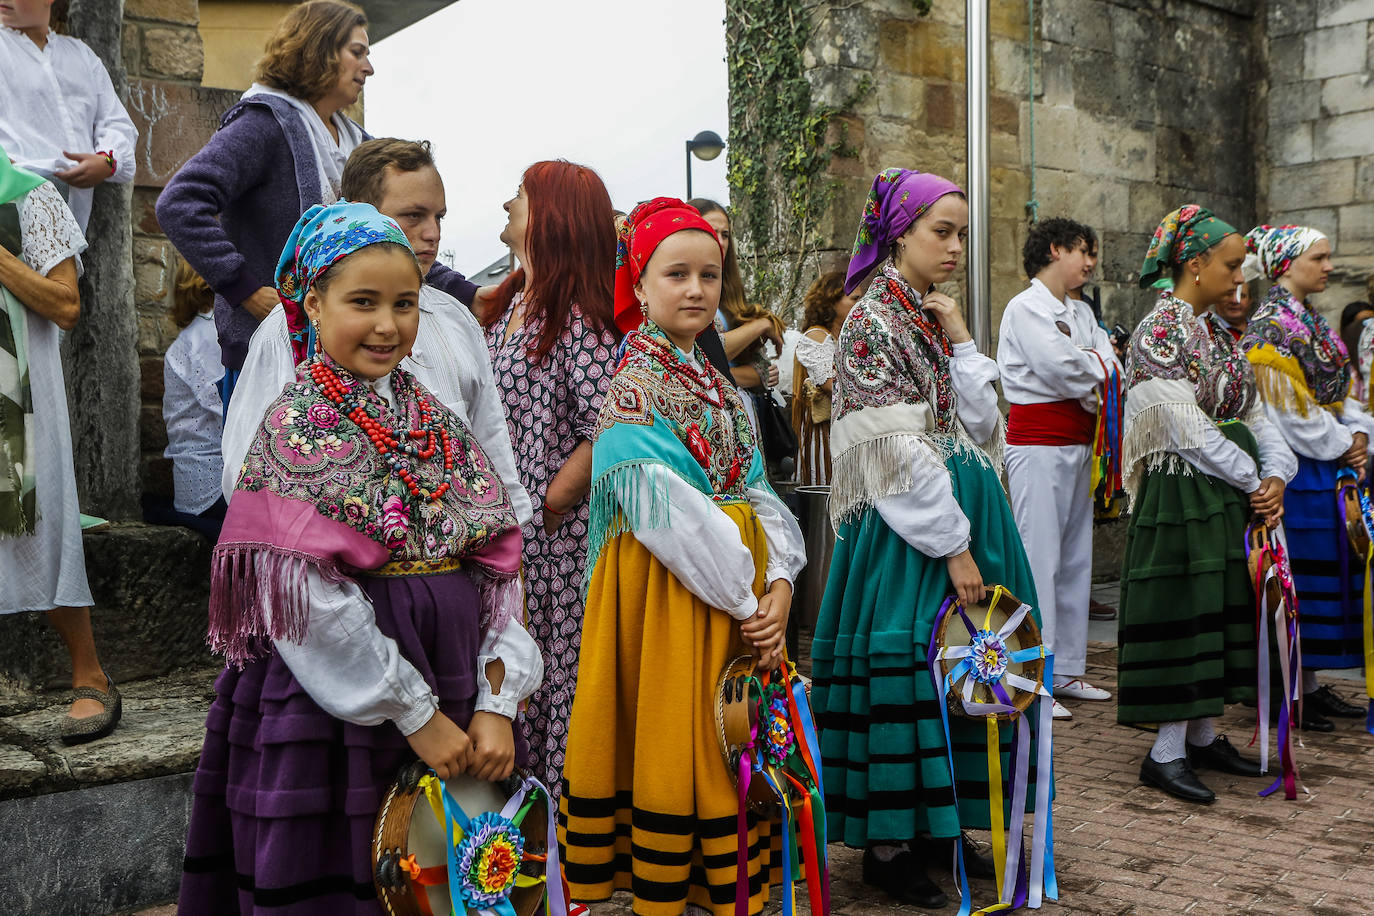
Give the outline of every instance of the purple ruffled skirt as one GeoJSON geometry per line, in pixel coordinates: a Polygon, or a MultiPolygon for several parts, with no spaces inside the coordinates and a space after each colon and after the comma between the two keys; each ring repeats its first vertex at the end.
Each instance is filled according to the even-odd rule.
{"type": "MultiPolygon", "coordinates": [[[[274,651],[238,670],[228,666],[216,681],[216,697],[207,715],[206,738],[193,786],[194,795],[178,912],[187,916],[270,914],[274,916],[377,916],[382,913],[372,884],[371,839],[381,799],[401,768],[416,757],[392,722],[373,727],[355,726],[328,715],[312,700],[274,651]]],[[[374,605],[377,626],[421,673],[440,699],[441,710],[463,728],[471,721],[477,692],[477,657],[480,644],[478,591],[465,572],[444,575],[358,579],[374,605]]],[[[527,756],[516,728],[517,761],[527,756]]]]}

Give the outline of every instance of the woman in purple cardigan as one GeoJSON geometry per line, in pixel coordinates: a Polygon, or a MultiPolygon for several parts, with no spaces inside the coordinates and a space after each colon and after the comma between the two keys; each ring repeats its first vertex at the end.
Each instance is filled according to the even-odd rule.
{"type": "Polygon", "coordinates": [[[221,391],[226,407],[255,327],[278,302],[273,275],[282,247],[301,214],[311,206],[337,200],[342,171],[350,151],[369,136],[342,111],[356,102],[367,77],[372,74],[365,14],[357,6],[338,0],[311,0],[290,10],[269,39],[252,87],[223,116],[220,127],[204,148],[185,164],[163,190],[156,207],[159,224],[178,250],[215,292],[215,317],[225,374],[221,391]]]}

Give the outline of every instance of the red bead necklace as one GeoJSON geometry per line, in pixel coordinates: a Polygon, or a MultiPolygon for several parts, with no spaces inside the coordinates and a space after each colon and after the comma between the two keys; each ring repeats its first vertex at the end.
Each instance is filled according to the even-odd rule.
{"type": "Polygon", "coordinates": [[[643,333],[635,333],[629,339],[629,344],[635,349],[658,360],[667,372],[682,381],[687,390],[710,405],[718,407],[724,406],[723,382],[720,376],[712,371],[708,364],[699,373],[680,358],[675,347],[669,347],[643,333]]]}
{"type": "Polygon", "coordinates": [[[889,288],[895,297],[913,319],[917,326],[929,339],[933,340],[946,356],[951,355],[952,351],[952,346],[942,325],[926,317],[924,309],[915,305],[906,294],[900,282],[889,278],[889,288]]]}
{"type": "Polygon", "coordinates": [[[367,435],[395,477],[399,479],[413,498],[425,502],[438,502],[451,487],[453,472],[453,449],[444,423],[436,420],[429,400],[417,393],[415,397],[420,416],[419,429],[403,430],[388,428],[367,412],[364,402],[356,396],[354,387],[349,385],[328,365],[317,359],[310,368],[311,377],[327,399],[332,402],[367,435]],[[410,460],[430,460],[438,451],[442,451],[442,472],[440,484],[431,491],[423,488],[409,471],[410,460]],[[414,443],[424,440],[422,448],[414,443]]]}

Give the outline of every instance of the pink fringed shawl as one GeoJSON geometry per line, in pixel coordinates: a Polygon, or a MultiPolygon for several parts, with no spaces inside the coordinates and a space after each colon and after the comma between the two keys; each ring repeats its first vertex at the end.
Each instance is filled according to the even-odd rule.
{"type": "MultiPolygon", "coordinates": [[[[442,563],[460,558],[482,593],[481,626],[499,630],[523,609],[523,597],[518,577],[522,538],[504,485],[466,425],[401,369],[392,374],[393,389],[407,428],[418,427],[417,395],[424,395],[444,419],[455,456],[451,488],[438,503],[418,503],[395,478],[364,433],[319,392],[303,364],[296,380],[270,407],[247,456],[213,557],[209,636],[210,646],[238,665],[255,655],[265,639],[303,640],[309,617],[306,565],[316,566],[326,578],[336,581],[394,562],[442,563]]],[[[438,462],[415,462],[410,470],[426,491],[438,486],[442,469],[438,462]]],[[[383,398],[367,389],[363,400],[384,425],[396,426],[396,418],[383,398]]],[[[361,385],[336,368],[341,379],[351,386],[361,385]]]]}

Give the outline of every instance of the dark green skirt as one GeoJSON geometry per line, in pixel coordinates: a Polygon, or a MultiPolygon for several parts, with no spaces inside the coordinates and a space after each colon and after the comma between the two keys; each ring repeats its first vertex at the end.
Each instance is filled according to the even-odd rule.
{"type": "MultiPolygon", "coordinates": [[[[926,659],[937,613],[951,589],[945,561],[925,556],[908,545],[884,523],[875,508],[840,527],[813,643],[813,705],[820,731],[829,837],[851,846],[913,839],[925,830],[937,837],[953,837],[962,828],[989,828],[987,745],[984,722],[955,716],[950,718],[956,780],[952,779],[936,690],[926,659]]],[[[971,522],[973,556],[986,583],[1003,585],[1034,608],[1037,602],[1031,571],[1000,480],[993,470],[957,455],[947,460],[956,499],[971,522]]],[[[1001,725],[1003,778],[1010,774],[1009,753],[1013,726],[1001,725]]],[[[1032,748],[1028,810],[1034,804],[1035,752],[1032,748]]]]}
{"type": "MultiPolygon", "coordinates": [[[[1222,715],[1225,702],[1255,701],[1256,631],[1253,594],[1245,556],[1244,535],[1251,513],[1247,496],[1221,480],[1196,472],[1188,474],[1175,467],[1145,473],[1131,512],[1124,557],[1118,627],[1119,662],[1118,721],[1124,724],[1156,723],[1222,715]]],[[[1221,432],[1255,458],[1258,453],[1255,437],[1242,423],[1222,424],[1221,432]]]]}

